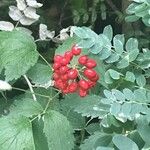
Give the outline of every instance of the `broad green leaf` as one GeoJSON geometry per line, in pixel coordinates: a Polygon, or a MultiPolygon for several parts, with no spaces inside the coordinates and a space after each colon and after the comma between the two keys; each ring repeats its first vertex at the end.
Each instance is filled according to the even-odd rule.
{"type": "Polygon", "coordinates": [[[74,36],[74,37],[69,38],[61,45],[56,49],[55,54],[59,54],[60,55],[65,53],[66,51],[71,50],[71,49],[73,45],[78,43],[79,41],[80,43],[80,39],[78,37],[74,36]]]}
{"type": "Polygon", "coordinates": [[[94,149],[99,146],[106,146],[111,142],[112,138],[112,136],[111,135],[99,132],[95,132],[94,134],[89,137],[89,138],[85,140],[83,144],[80,146],[81,150],[90,150],[94,149]]]}
{"type": "Polygon", "coordinates": [[[17,31],[14,31],[10,32],[0,32],[0,55],[1,65],[4,69],[5,67],[5,72],[6,80],[9,81],[14,80],[12,79],[17,79],[21,77],[21,75],[24,75],[37,61],[38,57],[38,53],[36,50],[36,46],[31,36],[28,35],[23,32],[17,31]]]}
{"type": "Polygon", "coordinates": [[[44,132],[47,138],[49,150],[69,150],[73,149],[74,145],[74,141],[73,130],[69,123],[69,122],[65,116],[56,111],[50,110],[52,111],[47,112],[44,117],[44,132]]]}
{"type": "Polygon", "coordinates": [[[137,82],[138,86],[143,87],[146,85],[146,80],[144,76],[145,75],[139,75],[136,79],[136,84],[137,82]]]}
{"type": "Polygon", "coordinates": [[[37,63],[36,65],[29,70],[27,74],[28,76],[32,81],[34,83],[38,85],[44,85],[48,84],[49,81],[50,83],[52,76],[52,71],[50,67],[40,63],[37,63]]]}
{"type": "Polygon", "coordinates": [[[18,99],[17,97],[12,105],[11,104],[10,111],[10,115],[14,116],[15,115],[22,115],[28,117],[32,117],[33,115],[37,115],[41,113],[43,110],[42,106],[36,101],[32,100],[34,99],[28,98],[24,98],[18,97],[18,99]]]}
{"type": "Polygon", "coordinates": [[[139,149],[136,143],[127,137],[122,135],[115,135],[112,140],[116,147],[120,150],[139,150],[139,149]]]}
{"type": "Polygon", "coordinates": [[[109,25],[105,27],[103,31],[103,33],[111,42],[113,35],[113,30],[111,26],[112,25],[109,25]]]}
{"type": "Polygon", "coordinates": [[[35,149],[38,150],[49,150],[48,147],[48,145],[46,137],[43,131],[44,123],[41,117],[40,119],[38,119],[34,120],[32,124],[33,132],[34,139],[35,145],[35,149]]]}
{"type": "Polygon", "coordinates": [[[21,116],[13,117],[6,117],[0,118],[0,149],[3,150],[35,150],[35,148],[33,136],[32,129],[32,125],[29,120],[29,119],[20,115],[21,116]]]}
{"type": "Polygon", "coordinates": [[[132,72],[128,71],[126,73],[125,80],[132,82],[136,81],[135,80],[135,76],[132,72]]]}
{"type": "Polygon", "coordinates": [[[85,116],[95,118],[97,117],[102,118],[108,113],[109,109],[110,106],[106,104],[101,103],[101,97],[94,95],[88,95],[90,96],[86,96],[86,97],[81,99],[80,103],[75,107],[75,111],[82,114],[82,116],[85,116]]]}

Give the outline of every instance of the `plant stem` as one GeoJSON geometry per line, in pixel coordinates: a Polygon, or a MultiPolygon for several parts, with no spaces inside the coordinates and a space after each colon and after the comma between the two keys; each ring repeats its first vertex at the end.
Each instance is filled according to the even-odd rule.
{"type": "Polygon", "coordinates": [[[24,75],[24,77],[27,83],[32,94],[33,100],[36,101],[37,101],[33,88],[31,83],[26,75],[24,75]]]}
{"type": "Polygon", "coordinates": [[[51,69],[53,72],[53,68],[52,67],[44,57],[39,53],[39,55],[44,61],[51,69]]]}
{"type": "MultiPolygon", "coordinates": [[[[20,88],[12,87],[12,89],[24,92],[28,93],[33,94],[33,93],[26,90],[20,88]]],[[[44,95],[37,93],[34,92],[35,95],[40,96],[46,98],[48,98],[49,100],[49,96],[44,95]]]]}

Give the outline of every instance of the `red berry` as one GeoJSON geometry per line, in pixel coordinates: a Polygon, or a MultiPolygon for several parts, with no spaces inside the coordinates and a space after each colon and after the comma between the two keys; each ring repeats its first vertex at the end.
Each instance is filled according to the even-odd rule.
{"type": "Polygon", "coordinates": [[[77,69],[72,69],[68,71],[68,78],[71,79],[76,79],[78,75],[78,73],[77,69]]]}
{"type": "Polygon", "coordinates": [[[79,46],[74,45],[71,50],[73,54],[73,55],[78,56],[76,55],[80,55],[81,51],[81,48],[77,47],[79,46]]]}
{"type": "Polygon", "coordinates": [[[61,77],[56,73],[53,74],[53,79],[56,80],[57,80],[61,77]]]}
{"type": "Polygon", "coordinates": [[[68,94],[69,92],[68,88],[67,88],[63,90],[63,94],[68,94]]]}
{"type": "Polygon", "coordinates": [[[89,58],[85,55],[83,56],[81,56],[78,60],[79,64],[84,65],[87,63],[88,59],[89,58]]]}
{"type": "Polygon", "coordinates": [[[95,77],[96,75],[97,74],[95,70],[91,69],[86,69],[84,70],[84,74],[87,78],[91,79],[95,77]]]}
{"type": "Polygon", "coordinates": [[[79,88],[79,93],[80,97],[85,97],[87,95],[87,91],[80,89],[79,88]]]}
{"type": "Polygon", "coordinates": [[[55,55],[54,58],[54,62],[61,62],[62,56],[60,55],[55,55]]]}
{"type": "Polygon", "coordinates": [[[78,87],[78,84],[76,82],[72,82],[68,87],[69,92],[72,93],[76,91],[78,87]]]}
{"type": "Polygon", "coordinates": [[[95,77],[90,79],[91,81],[95,82],[99,80],[99,75],[97,73],[95,77]]]}
{"type": "Polygon", "coordinates": [[[89,89],[89,85],[87,81],[82,79],[81,79],[78,84],[79,84],[80,87],[84,90],[88,90],[89,89]]]}
{"type": "Polygon", "coordinates": [[[66,65],[69,63],[69,59],[68,59],[64,57],[62,58],[60,63],[65,66],[66,65]]]}
{"type": "Polygon", "coordinates": [[[64,74],[70,69],[66,66],[61,66],[59,70],[60,72],[60,74],[64,74]]]}
{"type": "Polygon", "coordinates": [[[93,68],[97,66],[97,64],[95,60],[89,59],[85,65],[87,68],[93,68]]]}
{"type": "Polygon", "coordinates": [[[96,82],[88,81],[89,87],[91,88],[96,85],[96,82]]]}
{"type": "Polygon", "coordinates": [[[66,51],[64,57],[70,60],[73,58],[73,55],[71,51],[67,51],[67,53],[66,51]]]}
{"type": "Polygon", "coordinates": [[[65,74],[61,76],[61,80],[63,81],[67,81],[68,80],[68,76],[69,75],[65,74]]]}
{"type": "Polygon", "coordinates": [[[56,70],[60,68],[61,66],[61,64],[57,62],[53,64],[53,69],[56,70]]]}

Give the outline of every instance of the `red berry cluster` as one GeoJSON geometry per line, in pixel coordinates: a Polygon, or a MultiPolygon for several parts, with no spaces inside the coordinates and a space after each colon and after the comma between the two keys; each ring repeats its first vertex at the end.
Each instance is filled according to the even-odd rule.
{"type": "Polygon", "coordinates": [[[77,68],[77,66],[73,67],[72,67],[70,63],[73,58],[73,57],[77,56],[81,54],[81,48],[77,47],[79,46],[74,45],[71,50],[72,51],[66,51],[64,55],[63,56],[59,55],[56,55],[54,58],[54,62],[53,67],[54,71],[53,78],[55,83],[54,86],[62,91],[64,94],[73,93],[77,91],[78,91],[80,96],[83,97],[87,95],[90,88],[91,88],[96,85],[97,80],[99,79],[99,75],[97,73],[93,68],[95,68],[97,64],[95,60],[91,59],[87,56],[85,55],[79,56],[78,61],[79,64],[78,67],[82,66],[80,67],[82,68],[77,68]]]}

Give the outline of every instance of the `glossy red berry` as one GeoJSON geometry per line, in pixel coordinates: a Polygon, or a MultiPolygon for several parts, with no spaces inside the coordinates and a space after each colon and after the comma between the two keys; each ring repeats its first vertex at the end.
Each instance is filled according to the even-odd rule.
{"type": "Polygon", "coordinates": [[[91,69],[86,69],[84,70],[84,74],[87,78],[91,79],[95,77],[96,75],[97,74],[95,70],[91,69]]]}
{"type": "Polygon", "coordinates": [[[76,82],[72,82],[68,87],[69,92],[72,93],[76,91],[78,87],[78,84],[76,82]]]}
{"type": "Polygon", "coordinates": [[[71,48],[73,49],[71,50],[73,55],[78,56],[76,55],[80,55],[81,51],[81,47],[80,49],[79,47],[75,45],[71,48]]]}
{"type": "Polygon", "coordinates": [[[69,59],[64,57],[62,58],[60,63],[62,64],[60,65],[64,65],[64,66],[68,64],[69,63],[69,59]]]}
{"type": "Polygon", "coordinates": [[[61,66],[61,64],[57,62],[53,64],[53,69],[56,70],[60,68],[61,66]]]}
{"type": "Polygon", "coordinates": [[[78,75],[78,73],[77,69],[72,69],[68,71],[68,78],[71,79],[76,79],[78,75]]]}
{"type": "Polygon", "coordinates": [[[87,81],[82,79],[81,79],[78,84],[80,85],[78,86],[84,90],[88,90],[89,89],[89,85],[87,81]]]}
{"type": "Polygon", "coordinates": [[[90,79],[91,81],[96,82],[99,80],[99,75],[97,73],[95,77],[90,79]]]}
{"type": "Polygon", "coordinates": [[[86,62],[85,66],[88,68],[93,68],[97,66],[97,64],[95,60],[91,59],[90,59],[86,62]]]}
{"type": "Polygon", "coordinates": [[[67,74],[63,74],[61,77],[62,82],[63,81],[67,81],[68,79],[68,75],[67,74]]]}
{"type": "Polygon", "coordinates": [[[61,62],[62,56],[60,55],[55,55],[54,58],[54,62],[59,62],[57,63],[61,62]]]}
{"type": "Polygon", "coordinates": [[[89,87],[91,88],[95,86],[96,84],[96,82],[88,81],[89,87]]]}
{"type": "Polygon", "coordinates": [[[60,72],[60,74],[64,74],[70,69],[66,66],[61,66],[59,70],[60,72]]]}
{"type": "Polygon", "coordinates": [[[87,91],[80,89],[79,88],[79,93],[80,97],[85,97],[87,95],[87,91]]]}
{"type": "Polygon", "coordinates": [[[61,77],[56,73],[53,74],[53,79],[56,80],[57,80],[61,77]]]}
{"type": "Polygon", "coordinates": [[[66,53],[65,51],[64,57],[70,60],[73,58],[73,55],[71,51],[67,51],[66,53]]]}
{"type": "Polygon", "coordinates": [[[79,64],[84,65],[87,63],[88,59],[89,58],[85,55],[83,56],[81,56],[78,60],[79,64]]]}

